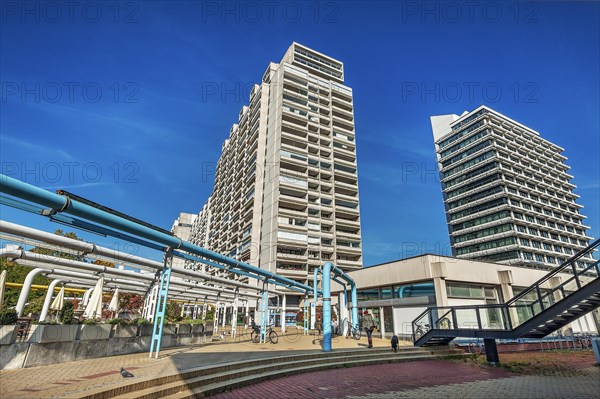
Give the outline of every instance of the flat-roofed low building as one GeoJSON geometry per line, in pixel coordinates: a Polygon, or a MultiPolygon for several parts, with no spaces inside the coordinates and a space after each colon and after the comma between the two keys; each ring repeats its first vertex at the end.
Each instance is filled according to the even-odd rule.
{"type": "MultiPolygon", "coordinates": [[[[521,266],[515,266],[429,254],[385,263],[349,272],[348,275],[356,281],[359,311],[370,310],[380,327],[380,334],[390,338],[394,333],[408,338],[412,332],[412,321],[430,306],[451,306],[497,304],[506,302],[546,275],[547,271],[521,266]]],[[[597,333],[600,328],[600,313],[597,309],[572,323],[562,330],[564,334],[570,328],[573,332],[597,333]]],[[[568,280],[573,275],[558,273],[542,290],[542,294],[568,280]]],[[[489,326],[499,321],[494,320],[494,313],[490,312],[486,320],[482,320],[483,326],[489,326]]],[[[339,297],[342,286],[332,281],[332,292],[339,297]]],[[[530,303],[535,300],[526,295],[518,304],[530,303]]],[[[347,317],[348,312],[338,309],[341,318],[347,317]]],[[[473,325],[478,325],[474,318],[473,325]]]]}

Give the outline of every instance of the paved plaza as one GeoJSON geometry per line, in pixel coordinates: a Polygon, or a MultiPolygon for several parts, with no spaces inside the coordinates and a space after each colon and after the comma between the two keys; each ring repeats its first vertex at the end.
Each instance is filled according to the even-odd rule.
{"type": "MultiPolygon", "coordinates": [[[[591,366],[567,375],[544,376],[515,374],[500,368],[481,367],[470,363],[442,360],[428,360],[419,362],[395,363],[328,370],[295,375],[266,381],[213,396],[217,399],[234,398],[371,398],[376,399],[403,398],[597,398],[600,391],[600,367],[591,366]]],[[[174,374],[200,366],[299,353],[321,352],[320,342],[313,336],[301,336],[290,339],[281,339],[277,345],[245,342],[217,342],[193,347],[175,348],[162,351],[159,359],[149,359],[147,353],[84,360],[39,367],[0,371],[0,395],[1,399],[16,398],[52,398],[77,397],[92,389],[116,387],[143,378],[174,374]],[[119,373],[119,367],[124,367],[135,375],[134,379],[124,380],[119,373]]],[[[365,339],[358,341],[337,338],[333,340],[333,349],[354,349],[368,351],[365,339]]],[[[387,347],[387,340],[374,339],[375,347],[387,347]]]]}

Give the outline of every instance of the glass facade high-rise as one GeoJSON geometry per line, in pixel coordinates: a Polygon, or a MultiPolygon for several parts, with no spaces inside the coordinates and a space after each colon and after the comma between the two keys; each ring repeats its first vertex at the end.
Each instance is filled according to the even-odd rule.
{"type": "MultiPolygon", "coordinates": [[[[577,187],[570,182],[573,176],[568,173],[567,159],[562,153],[564,149],[542,138],[539,133],[485,106],[481,106],[474,110],[458,115],[431,116],[431,120],[453,256],[537,267],[557,266],[586,246],[591,239],[585,232],[590,228],[584,224],[586,218],[581,212],[582,206],[575,201],[580,197],[572,191],[577,187]]],[[[590,262],[583,258],[578,265],[590,262]]]]}
{"type": "MultiPolygon", "coordinates": [[[[352,89],[344,85],[344,63],[294,42],[279,63],[270,63],[259,84],[255,85],[250,94],[249,104],[240,110],[238,122],[232,126],[217,165],[213,192],[194,221],[190,238],[196,244],[306,284],[312,284],[313,270],[329,260],[346,271],[362,268],[362,254],[352,89]]],[[[299,307],[300,299],[295,291],[288,291],[287,308],[299,307]]],[[[205,268],[209,273],[224,274],[218,270],[205,268]]]]}

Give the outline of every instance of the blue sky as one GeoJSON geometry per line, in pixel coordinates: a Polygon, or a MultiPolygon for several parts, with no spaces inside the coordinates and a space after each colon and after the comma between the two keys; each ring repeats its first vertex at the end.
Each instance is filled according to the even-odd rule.
{"type": "MultiPolygon", "coordinates": [[[[0,40],[1,104],[0,112],[1,160],[3,173],[52,190],[61,188],[168,229],[180,211],[197,212],[211,192],[214,168],[221,146],[247,99],[250,85],[259,81],[269,62],[278,62],[294,40],[345,62],[346,83],[354,92],[364,263],[370,265],[426,252],[450,253],[429,116],[463,112],[484,104],[540,132],[544,138],[564,147],[592,237],[600,236],[600,120],[600,3],[594,2],[305,2],[136,1],[132,2],[73,2],[71,7],[59,2],[2,2],[0,40]]],[[[60,227],[41,218],[1,206],[1,218],[50,231],[60,227]]],[[[114,247],[120,244],[82,233],[83,237],[114,247]]],[[[137,254],[156,256],[141,248],[137,254]]]]}

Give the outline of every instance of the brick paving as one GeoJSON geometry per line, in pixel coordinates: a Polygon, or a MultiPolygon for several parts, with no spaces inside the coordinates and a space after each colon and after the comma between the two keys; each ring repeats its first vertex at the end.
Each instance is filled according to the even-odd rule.
{"type": "Polygon", "coordinates": [[[447,361],[431,360],[425,361],[402,363],[396,363],[313,372],[266,381],[254,385],[215,395],[210,397],[216,399],[236,399],[247,398],[259,392],[279,392],[278,398],[314,398],[319,399],[353,397],[359,397],[371,393],[379,393],[439,385],[455,384],[459,383],[509,377],[516,375],[498,368],[486,370],[466,364],[447,361]]]}
{"type": "MultiPolygon", "coordinates": [[[[278,344],[257,344],[238,339],[186,347],[172,348],[161,351],[160,359],[150,359],[147,352],[134,354],[66,362],[52,365],[10,370],[0,370],[0,399],[19,398],[60,398],[73,393],[82,392],[99,387],[110,388],[126,383],[130,383],[133,379],[124,380],[119,373],[120,366],[130,370],[137,378],[152,377],[175,374],[184,370],[202,366],[288,354],[292,351],[300,353],[322,352],[318,337],[312,336],[294,335],[289,337],[281,336],[278,344]]],[[[335,349],[361,348],[366,346],[366,337],[359,341],[334,338],[331,346],[335,349]]],[[[374,339],[374,346],[388,346],[388,340],[374,339]]]]}
{"type": "MultiPolygon", "coordinates": [[[[455,399],[482,398],[600,398],[600,367],[590,367],[589,360],[577,360],[575,353],[571,358],[575,368],[545,376],[516,374],[500,368],[488,368],[469,363],[435,360],[407,363],[396,363],[313,372],[266,381],[213,396],[216,399],[316,398],[321,399],[346,398],[350,399],[433,398],[455,399]]],[[[130,370],[137,378],[154,377],[173,374],[191,368],[235,361],[277,356],[285,354],[318,352],[322,349],[314,336],[303,336],[287,340],[281,339],[278,345],[243,342],[226,342],[163,350],[159,359],[149,359],[147,353],[84,360],[39,367],[0,371],[0,399],[23,398],[58,398],[100,387],[107,389],[131,382],[135,379],[124,380],[118,373],[120,366],[130,370]]],[[[333,349],[364,347],[366,341],[334,339],[333,349]]],[[[388,347],[387,340],[374,339],[374,346],[388,347]]]]}
{"type": "Polygon", "coordinates": [[[576,368],[577,375],[573,375],[573,370],[569,370],[549,376],[516,374],[499,368],[481,367],[472,363],[462,363],[440,360],[432,360],[412,363],[395,363],[380,365],[321,371],[271,380],[212,396],[211,399],[234,399],[279,398],[332,399],[336,398],[355,399],[392,399],[399,398],[440,399],[480,399],[484,398],[551,399],[571,398],[576,399],[600,399],[600,367],[576,368]]]}

